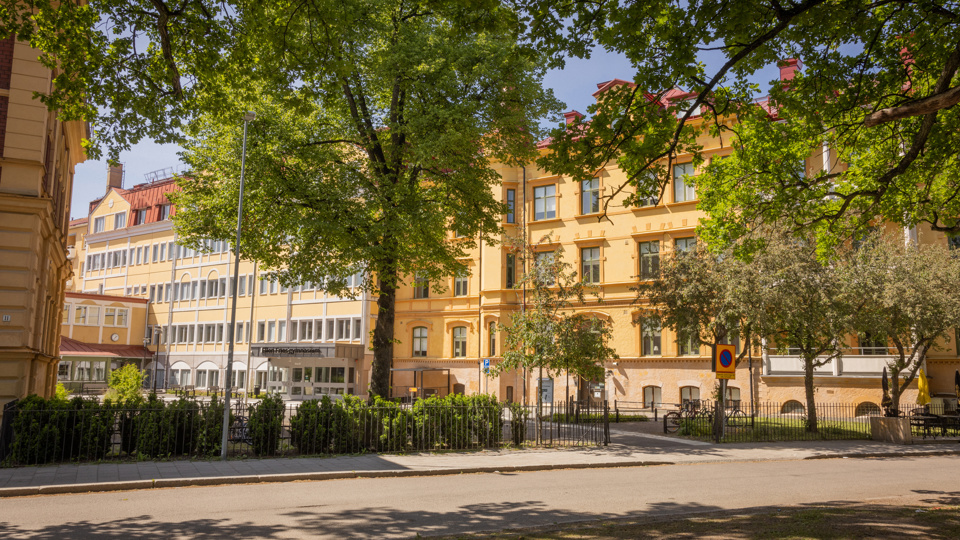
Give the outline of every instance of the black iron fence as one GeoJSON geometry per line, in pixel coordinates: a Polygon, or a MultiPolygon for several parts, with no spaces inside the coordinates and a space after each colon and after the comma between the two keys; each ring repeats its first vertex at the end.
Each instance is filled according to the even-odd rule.
{"type": "Polygon", "coordinates": [[[819,403],[815,405],[815,415],[810,415],[802,404],[795,401],[780,403],[763,402],[754,404],[736,402],[730,406],[724,407],[718,402],[703,400],[685,402],[678,409],[665,413],[662,418],[665,433],[671,433],[719,442],[750,442],[869,439],[871,435],[870,416],[880,416],[879,410],[866,411],[854,404],[834,403],[819,403]]]}
{"type": "MultiPolygon", "coordinates": [[[[609,440],[607,404],[557,403],[539,407],[499,403],[489,396],[431,398],[404,405],[382,400],[371,404],[350,396],[335,401],[328,398],[291,404],[272,396],[245,407],[241,404],[232,410],[227,449],[229,454],[258,456],[425,452],[445,450],[466,450],[542,444],[570,446],[607,444],[609,440]]],[[[216,399],[204,402],[188,399],[166,401],[153,397],[130,407],[77,398],[67,402],[30,397],[5,410],[0,435],[0,465],[11,466],[77,461],[213,458],[221,454],[223,403],[216,399]]]]}

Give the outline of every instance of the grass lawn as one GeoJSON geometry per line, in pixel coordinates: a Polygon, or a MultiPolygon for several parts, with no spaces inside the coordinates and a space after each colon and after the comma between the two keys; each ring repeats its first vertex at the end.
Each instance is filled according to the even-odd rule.
{"type": "Polygon", "coordinates": [[[657,538],[676,539],[743,539],[752,538],[775,539],[877,539],[893,538],[952,539],[960,538],[960,506],[886,506],[864,505],[838,507],[814,506],[767,509],[759,512],[730,514],[720,513],[684,518],[669,516],[636,520],[632,519],[513,531],[483,535],[454,536],[449,539],[546,540],[616,540],[657,538]]]}

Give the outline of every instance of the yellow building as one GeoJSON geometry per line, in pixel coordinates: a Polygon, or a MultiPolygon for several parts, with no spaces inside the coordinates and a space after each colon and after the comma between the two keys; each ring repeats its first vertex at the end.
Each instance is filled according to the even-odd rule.
{"type": "MultiPolygon", "coordinates": [[[[233,381],[226,385],[225,372],[228,353],[229,298],[232,282],[233,255],[228,241],[210,239],[200,251],[179,245],[169,217],[174,211],[166,195],[178,188],[170,172],[152,175],[143,183],[124,189],[122,168],[110,170],[105,196],[92,202],[86,223],[78,221],[71,231],[79,268],[71,283],[76,291],[142,299],[147,305],[146,329],[142,337],[156,357],[144,367],[161,387],[193,387],[198,390],[221,390],[228,386],[243,390],[276,390],[291,400],[318,395],[365,394],[370,364],[365,345],[370,327],[372,298],[364,293],[359,300],[329,296],[309,283],[289,289],[248,261],[241,261],[238,283],[238,302],[233,381]]],[[[351,277],[359,286],[360,275],[351,277]]]]}
{"type": "Polygon", "coordinates": [[[39,52],[12,36],[0,42],[0,405],[31,393],[47,396],[52,394],[56,381],[60,332],[60,313],[64,300],[64,287],[71,270],[67,249],[67,228],[75,165],[86,159],[80,142],[88,136],[88,125],[82,122],[62,122],[38,100],[34,99],[33,92],[49,92],[55,73],[38,62],[39,52]]]}
{"type": "MultiPolygon", "coordinates": [[[[678,404],[687,399],[712,398],[716,381],[711,369],[710,348],[679,341],[673,330],[644,331],[632,322],[643,314],[631,288],[650,274],[662,255],[696,246],[695,229],[701,216],[694,183],[684,179],[698,174],[690,156],[680,155],[673,166],[673,178],[662,199],[637,208],[623,208],[615,197],[602,221],[598,201],[626,182],[626,174],[613,162],[600,169],[592,180],[577,182],[534,166],[499,169],[503,181],[498,196],[515,210],[502,218],[507,236],[523,236],[534,248],[534,257],[562,249],[566,260],[599,288],[600,301],[581,307],[612,323],[613,345],[621,359],[607,364],[603,381],[578,381],[563,374],[542,384],[553,399],[605,399],[649,404],[678,404]]],[[[438,295],[423,283],[400,290],[397,303],[394,387],[395,395],[456,391],[496,393],[502,400],[536,400],[537,374],[509,373],[497,378],[486,376],[481,366],[485,358],[493,365],[500,360],[502,337],[496,328],[523,304],[523,291],[512,288],[522,271],[519,261],[504,248],[483,245],[469,255],[470,276],[447,280],[447,292],[438,295]]],[[[859,404],[864,411],[879,407],[881,370],[890,359],[885,344],[860,343],[853,337],[843,358],[818,368],[815,379],[818,401],[859,404]]],[[[803,367],[798,357],[756,353],[751,371],[745,361],[728,385],[728,398],[784,403],[787,409],[804,406],[803,367]]],[[[932,394],[953,395],[953,370],[960,368],[957,340],[928,354],[927,365],[932,394]]],[[[733,150],[705,134],[699,140],[707,163],[733,150]]],[[[913,232],[921,243],[947,243],[958,248],[957,241],[927,229],[913,232]]],[[[808,169],[830,166],[830,153],[812,155],[807,162],[808,169]]],[[[599,84],[595,98],[613,85],[630,83],[617,80],[599,84]]],[[[916,397],[916,384],[904,394],[903,403],[911,403],[916,397]]],[[[666,95],[668,99],[683,100],[687,95],[676,91],[666,95]]],[[[574,111],[566,114],[569,123],[580,114],[574,111]]],[[[549,152],[548,141],[540,145],[541,152],[549,152]]]]}
{"type": "MultiPolygon", "coordinates": [[[[69,390],[81,393],[102,393],[106,388],[111,371],[119,368],[128,363],[133,363],[142,369],[154,356],[144,345],[147,309],[147,300],[140,298],[134,298],[68,291],[65,295],[65,303],[63,307],[60,349],[60,360],[57,378],[69,390]]],[[[151,387],[152,381],[147,380],[144,386],[151,387]]]]}

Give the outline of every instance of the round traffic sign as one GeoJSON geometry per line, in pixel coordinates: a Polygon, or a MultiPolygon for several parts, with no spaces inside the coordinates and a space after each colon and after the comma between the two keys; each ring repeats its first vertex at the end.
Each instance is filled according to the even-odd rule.
{"type": "Polygon", "coordinates": [[[730,367],[733,363],[733,356],[729,350],[722,350],[719,356],[719,363],[724,367],[730,367]]]}

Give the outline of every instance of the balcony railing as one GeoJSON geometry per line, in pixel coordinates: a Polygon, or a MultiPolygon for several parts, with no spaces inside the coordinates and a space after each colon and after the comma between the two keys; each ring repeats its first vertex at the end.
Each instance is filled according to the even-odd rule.
{"type": "MultiPolygon", "coordinates": [[[[815,368],[814,373],[816,377],[880,377],[884,367],[893,361],[894,357],[887,349],[875,347],[858,347],[845,350],[841,357],[827,362],[823,365],[815,368]]],[[[802,359],[792,351],[786,351],[794,354],[769,354],[764,365],[764,375],[774,377],[788,377],[803,376],[804,372],[802,359]]]]}

